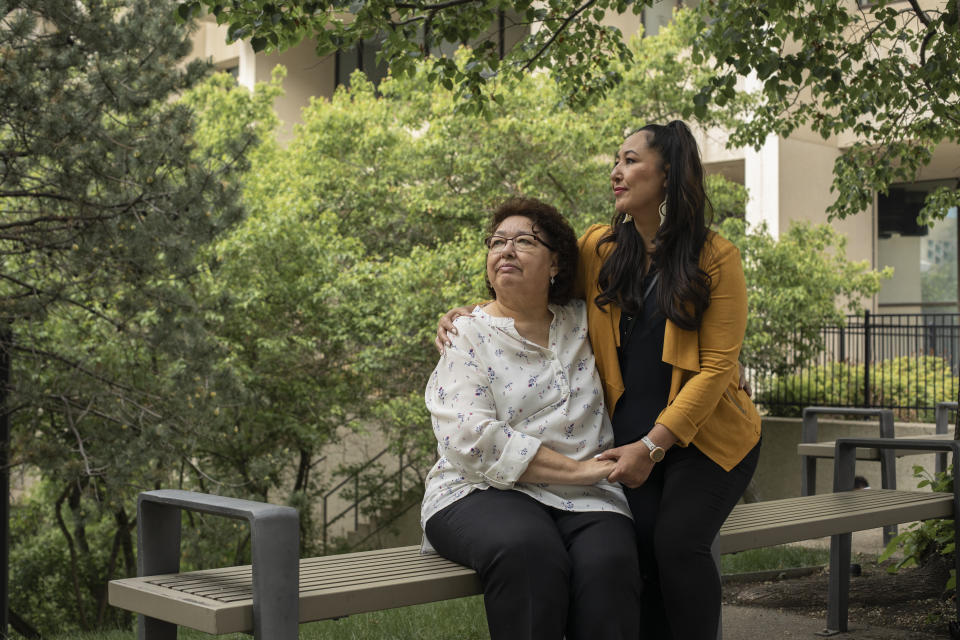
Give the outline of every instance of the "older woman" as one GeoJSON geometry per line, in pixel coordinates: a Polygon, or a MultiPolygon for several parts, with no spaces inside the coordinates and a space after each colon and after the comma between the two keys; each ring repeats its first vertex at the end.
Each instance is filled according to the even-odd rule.
{"type": "MultiPolygon", "coordinates": [[[[707,228],[708,202],[698,148],[687,126],[676,120],[666,125],[647,125],[628,136],[617,151],[610,177],[616,208],[611,224],[591,226],[580,240],[577,293],[586,295],[590,338],[603,384],[607,410],[611,413],[617,447],[604,452],[599,459],[617,462],[608,480],[623,483],[634,519],[643,584],[641,619],[644,639],[711,640],[716,637],[721,607],[720,579],[709,550],[717,532],[748,484],[759,460],[760,418],[747,393],[739,385],[738,359],[747,319],[746,287],[738,249],[707,228]]],[[[441,324],[437,343],[446,340],[451,318],[465,310],[452,310],[441,324]]]]}
{"type": "Polygon", "coordinates": [[[534,200],[511,200],[498,209],[490,222],[486,274],[493,301],[456,320],[457,332],[430,378],[425,395],[441,457],[428,475],[421,516],[425,534],[425,551],[432,547],[443,556],[475,569],[481,578],[491,638],[637,639],[639,631],[638,604],[640,586],[633,526],[622,490],[606,480],[618,463],[596,457],[611,445],[613,436],[587,335],[585,303],[569,302],[577,267],[577,247],[574,232],[554,208],[534,200]]]}

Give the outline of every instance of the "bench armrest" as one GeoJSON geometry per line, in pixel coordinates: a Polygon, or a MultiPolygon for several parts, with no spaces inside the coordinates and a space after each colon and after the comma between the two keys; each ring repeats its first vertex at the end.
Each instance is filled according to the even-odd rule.
{"type": "Polygon", "coordinates": [[[941,451],[953,453],[954,472],[953,477],[953,487],[955,507],[955,514],[960,512],[960,501],[960,474],[956,473],[958,460],[960,460],[960,441],[952,440],[909,439],[905,438],[891,439],[885,438],[841,438],[836,441],[834,480],[834,492],[853,490],[855,473],[856,455],[856,448],[865,447],[881,449],[896,449],[935,452],[941,451]]]}
{"type": "Polygon", "coordinates": [[[817,442],[818,430],[818,421],[817,416],[821,414],[851,416],[879,417],[879,433],[880,437],[890,438],[894,437],[894,419],[892,410],[883,408],[859,408],[843,407],[813,406],[804,408],[802,414],[802,420],[801,443],[808,443],[817,442]]]}
{"type": "MultiPolygon", "coordinates": [[[[299,568],[299,516],[295,508],[240,499],[179,490],[157,490],[140,493],[138,500],[138,576],[144,576],[179,572],[180,559],[181,509],[245,520],[250,524],[251,542],[254,630],[256,638],[296,638],[298,622],[299,568]]],[[[150,633],[151,637],[162,637],[168,634],[168,624],[141,617],[141,638],[145,637],[144,625],[166,630],[150,633]]]]}

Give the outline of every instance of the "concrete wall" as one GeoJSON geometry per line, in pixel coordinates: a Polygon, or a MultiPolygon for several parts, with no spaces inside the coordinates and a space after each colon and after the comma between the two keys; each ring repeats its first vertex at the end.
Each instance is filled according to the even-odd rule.
{"type": "Polygon", "coordinates": [[[280,53],[262,54],[255,55],[255,82],[269,82],[273,68],[278,65],[283,65],[288,72],[282,83],[284,94],[275,100],[274,107],[281,124],[277,137],[282,142],[288,142],[292,137],[294,125],[301,122],[301,110],[309,104],[312,97],[331,97],[335,88],[335,55],[329,55],[323,58],[317,58],[314,40],[306,39],[298,45],[280,53]]]}
{"type": "MultiPolygon", "coordinates": [[[[763,438],[760,459],[753,483],[758,499],[762,501],[799,496],[801,488],[801,460],[796,451],[801,437],[801,418],[764,417],[762,430],[763,438]]],[[[817,441],[832,441],[842,437],[879,437],[879,427],[876,421],[856,421],[828,420],[820,418],[817,441]]],[[[920,465],[933,472],[935,461],[933,453],[896,458],[898,489],[915,490],[917,481],[912,476],[913,465],[920,465]]],[[[833,484],[833,459],[819,459],[817,466],[817,493],[831,492],[833,484]]],[[[857,474],[865,477],[872,487],[880,488],[880,462],[866,461],[857,461],[857,474]]],[[[895,432],[898,437],[934,434],[935,428],[933,424],[899,423],[895,425],[895,432]]]]}

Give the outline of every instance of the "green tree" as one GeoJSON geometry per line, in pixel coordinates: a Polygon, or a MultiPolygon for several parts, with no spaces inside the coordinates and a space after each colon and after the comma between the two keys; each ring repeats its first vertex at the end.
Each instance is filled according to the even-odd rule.
{"type": "Polygon", "coordinates": [[[749,312],[745,339],[741,353],[741,361],[750,368],[761,373],[787,374],[806,364],[823,350],[822,327],[844,321],[841,309],[845,306],[851,313],[859,311],[862,298],[874,295],[879,289],[881,280],[892,276],[893,268],[887,267],[881,272],[872,271],[867,262],[849,262],[845,255],[846,238],[827,225],[794,224],[778,239],[774,239],[764,226],[746,233],[745,221],[729,217],[719,227],[720,233],[740,248],[747,283],[749,312]]]}
{"type": "MultiPolygon", "coordinates": [[[[775,2],[759,4],[725,0],[700,3],[705,23],[693,49],[694,62],[716,60],[718,72],[696,97],[696,113],[704,113],[709,103],[721,103],[735,96],[738,79],[753,73],[762,84],[761,99],[750,118],[738,125],[731,136],[731,144],[760,146],[769,134],[784,136],[808,128],[826,139],[842,133],[856,135],[856,142],[839,156],[835,163],[833,189],[838,196],[829,213],[842,218],[872,206],[874,191],[885,192],[892,183],[915,180],[918,170],[929,163],[934,149],[940,142],[960,142],[960,58],[956,54],[960,47],[960,3],[950,0],[926,3],[884,0],[868,3],[840,2],[775,2]]],[[[925,222],[945,216],[948,209],[960,203],[960,190],[941,188],[929,194],[920,218],[925,222]]]]}
{"type": "Polygon", "coordinates": [[[454,0],[446,2],[399,2],[395,0],[374,0],[366,2],[302,2],[272,3],[259,0],[226,3],[219,0],[190,0],[180,3],[179,14],[185,20],[205,9],[221,24],[227,24],[229,40],[248,39],[255,51],[284,49],[308,37],[315,39],[318,56],[350,48],[364,40],[375,38],[381,41],[382,55],[395,75],[417,74],[418,63],[441,43],[475,43],[464,65],[457,65],[451,56],[441,55],[430,59],[430,77],[455,90],[464,108],[477,110],[489,96],[482,91],[490,77],[514,78],[538,69],[553,69],[566,100],[581,104],[602,95],[621,79],[615,63],[629,59],[626,43],[618,29],[597,22],[609,9],[621,14],[629,10],[638,13],[653,0],[630,3],[620,0],[556,0],[542,5],[526,0],[517,3],[500,0],[454,0]],[[533,25],[537,28],[501,60],[498,41],[486,33],[503,17],[512,24],[533,25]]]}
{"type": "MultiPolygon", "coordinates": [[[[737,0],[711,0],[698,3],[700,34],[683,65],[716,71],[681,112],[704,120],[712,110],[738,100],[738,82],[754,73],[763,86],[752,114],[736,125],[729,144],[760,146],[769,134],[785,135],[807,127],[825,138],[852,132],[858,140],[835,161],[833,214],[843,218],[870,206],[874,191],[884,192],[894,182],[911,181],[930,160],[935,145],[960,139],[960,65],[956,51],[960,50],[960,3],[954,0],[927,3],[881,0],[867,4],[850,2],[795,2],[747,3],[737,0]]],[[[185,19],[204,9],[229,26],[228,39],[249,39],[255,50],[283,49],[309,37],[315,38],[320,56],[351,47],[362,39],[378,38],[382,44],[381,56],[395,75],[413,74],[430,50],[423,42],[476,42],[462,66],[446,55],[430,58],[431,75],[455,92],[462,108],[477,110],[502,97],[492,79],[514,78],[538,69],[550,69],[566,102],[577,106],[595,103],[624,80],[624,66],[644,66],[618,29],[599,24],[606,14],[640,13],[651,0],[554,0],[545,4],[493,0],[333,2],[276,3],[264,1],[180,0],[179,13],[185,19]],[[483,35],[502,13],[531,26],[531,33],[501,59],[495,42],[483,35]]],[[[920,217],[925,221],[941,217],[960,202],[960,192],[943,187],[930,193],[920,217]]]]}
{"type": "MultiPolygon", "coordinates": [[[[198,251],[242,218],[237,178],[247,166],[246,154],[263,129],[240,121],[215,146],[198,139],[198,120],[188,104],[175,98],[196,85],[210,70],[204,63],[181,64],[191,47],[188,30],[171,19],[172,3],[117,0],[79,4],[39,1],[0,4],[0,310],[0,331],[13,338],[2,345],[12,358],[12,378],[4,390],[13,433],[9,451],[12,465],[25,465],[41,477],[50,529],[17,528],[13,558],[39,558],[22,551],[57,539],[63,556],[71,626],[95,628],[113,621],[118,612],[106,606],[106,580],[135,572],[132,537],[136,490],[170,482],[171,470],[194,471],[193,438],[205,419],[198,405],[191,413],[186,389],[218,382],[217,345],[205,329],[197,293],[198,251]]],[[[28,621],[43,628],[43,615],[35,610],[28,621]]]]}

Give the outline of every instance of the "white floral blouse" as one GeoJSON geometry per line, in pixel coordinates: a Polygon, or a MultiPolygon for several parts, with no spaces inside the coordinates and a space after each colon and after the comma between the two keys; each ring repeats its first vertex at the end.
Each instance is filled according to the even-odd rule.
{"type": "MultiPolygon", "coordinates": [[[[477,306],[472,317],[459,316],[454,323],[459,333],[450,336],[451,342],[432,374],[425,391],[425,399],[437,440],[439,459],[428,474],[421,513],[422,526],[434,514],[473,491],[490,488],[518,490],[553,508],[572,511],[610,511],[630,516],[629,508],[620,486],[605,481],[588,486],[521,483],[517,481],[542,444],[575,460],[586,460],[613,445],[612,427],[604,407],[602,388],[588,339],[585,302],[578,299],[565,306],[549,305],[554,317],[550,327],[548,349],[520,337],[511,318],[492,317],[477,306]]],[[[432,550],[425,538],[424,551],[432,550]]]]}

